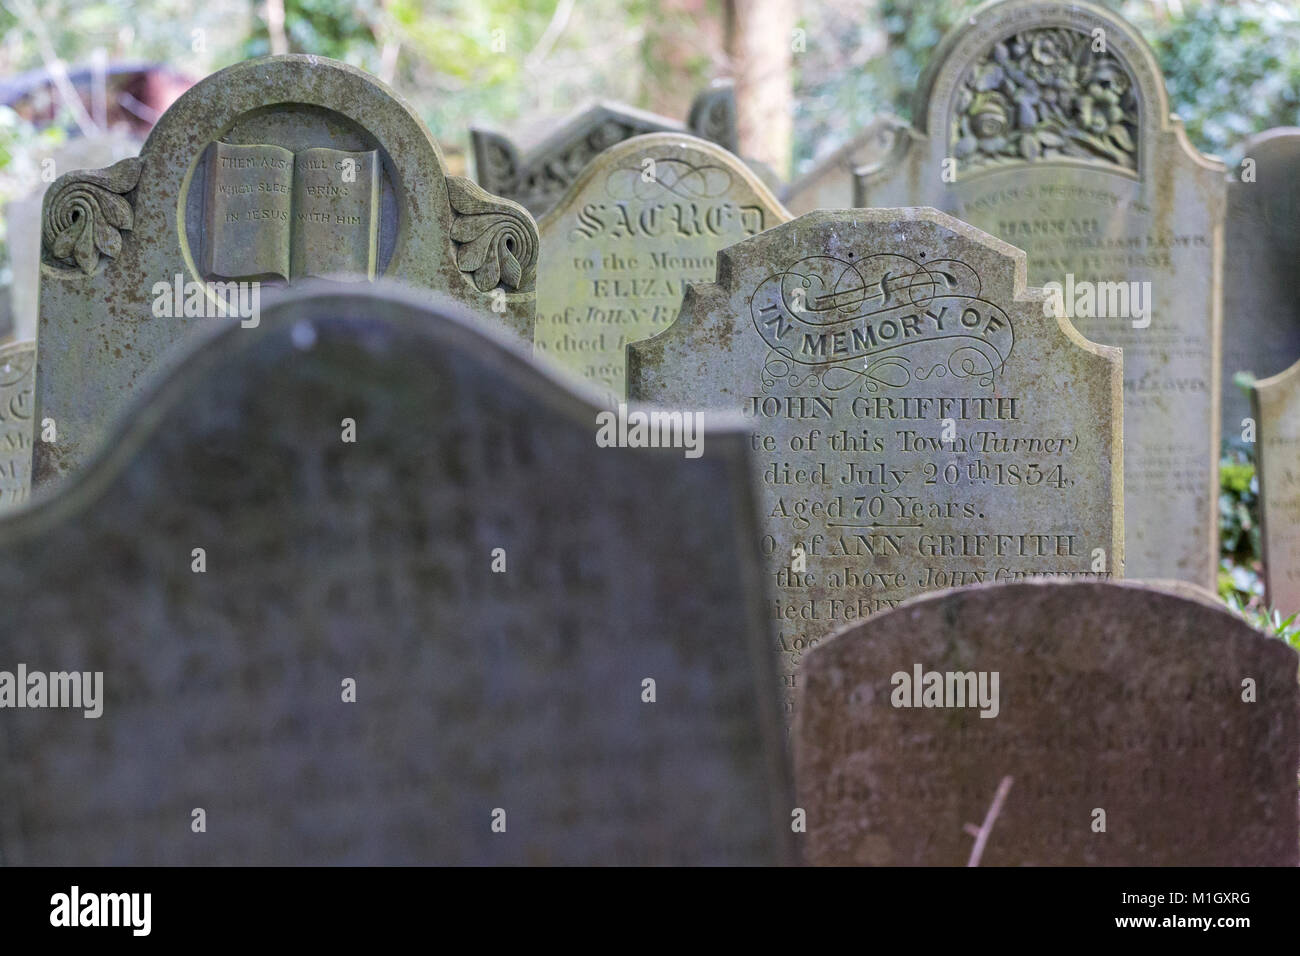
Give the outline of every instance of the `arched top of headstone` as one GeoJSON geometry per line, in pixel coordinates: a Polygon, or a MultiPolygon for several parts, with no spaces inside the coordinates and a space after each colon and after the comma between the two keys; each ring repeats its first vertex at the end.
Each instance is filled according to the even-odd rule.
{"type": "MultiPolygon", "coordinates": [[[[1230,257],[1235,251],[1233,245],[1241,241],[1232,228],[1254,229],[1257,222],[1259,239],[1275,248],[1283,260],[1294,258],[1296,242],[1300,237],[1300,127],[1274,127],[1252,135],[1244,142],[1242,160],[1229,176],[1229,231],[1226,239],[1230,257]],[[1251,165],[1248,179],[1245,167],[1247,160],[1251,165]],[[1234,222],[1234,217],[1242,217],[1242,221],[1234,222]]],[[[1249,281],[1257,281],[1253,275],[1249,281]]]]}
{"type": "MultiPolygon", "coordinates": [[[[770,214],[784,221],[790,218],[777,198],[762,179],[741,159],[722,147],[697,136],[676,132],[659,132],[639,135],[610,146],[584,167],[557,202],[539,221],[539,232],[551,226],[594,190],[613,206],[621,202],[654,200],[704,203],[728,200],[740,205],[758,203],[770,214]]],[[[768,222],[759,225],[759,233],[772,225],[768,222]]]]}
{"type": "Polygon", "coordinates": [[[412,109],[382,82],[346,64],[315,56],[289,55],[248,60],[220,71],[187,90],[160,119],[138,155],[105,169],[70,172],[54,182],[44,199],[37,396],[41,416],[57,420],[61,441],[37,445],[33,477],[37,484],[72,472],[111,426],[127,395],[184,350],[178,346],[213,318],[230,315],[234,295],[243,319],[266,290],[316,277],[363,285],[385,277],[447,294],[492,323],[529,335],[534,317],[538,239],[532,215],[513,202],[490,195],[468,179],[446,176],[438,146],[412,109]]]}
{"type": "Polygon", "coordinates": [[[388,274],[413,284],[440,287],[460,298],[456,284],[463,284],[465,297],[502,287],[507,292],[529,292],[535,280],[536,233],[529,215],[516,204],[489,195],[467,180],[447,176],[439,147],[411,107],[381,81],[352,66],[323,57],[293,54],[244,61],[209,76],[184,93],[157,122],[139,155],[105,170],[70,172],[51,186],[44,211],[44,262],[53,278],[93,277],[107,259],[136,264],[123,251],[142,235],[149,236],[143,254],[150,259],[176,248],[191,278],[242,279],[258,277],[292,279],[328,273],[363,279],[388,274]],[[244,182],[240,170],[284,170],[274,185],[287,208],[291,196],[317,202],[322,224],[350,228],[341,245],[328,249],[311,235],[272,234],[271,224],[298,218],[281,209],[282,218],[267,217],[258,243],[234,240],[224,247],[215,216],[232,212],[230,199],[261,183],[244,182]],[[355,201],[345,210],[324,206],[327,200],[338,202],[342,181],[355,201]],[[315,172],[322,182],[299,183],[315,172]]]}
{"type": "Polygon", "coordinates": [[[1164,79],[1152,50],[1136,29],[1118,15],[1090,3],[1046,3],[1041,0],[995,0],[976,9],[949,32],[937,48],[918,85],[914,105],[915,131],[946,145],[945,153],[972,172],[1022,163],[1047,161],[1098,167],[1136,177],[1149,168],[1153,134],[1175,129],[1192,157],[1201,158],[1182,133],[1181,123],[1170,115],[1164,79]]]}
{"type": "Polygon", "coordinates": [[[1280,396],[1289,394],[1294,391],[1300,391],[1300,360],[1297,360],[1292,366],[1277,374],[1266,378],[1258,379],[1252,384],[1255,391],[1266,397],[1276,395],[1280,396]]]}
{"type": "Polygon", "coordinates": [[[686,123],[612,101],[596,101],[572,113],[555,131],[536,144],[517,143],[504,133],[481,127],[470,127],[476,178],[485,189],[517,201],[539,217],[548,211],[587,164],[603,151],[627,139],[654,132],[690,133],[712,141],[733,153],[737,147],[736,114],[733,86],[727,82],[719,82],[697,95],[686,123]]]}

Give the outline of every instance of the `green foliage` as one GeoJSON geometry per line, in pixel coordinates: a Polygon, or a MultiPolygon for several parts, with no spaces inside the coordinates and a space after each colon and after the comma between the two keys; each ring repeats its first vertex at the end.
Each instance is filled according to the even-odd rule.
{"type": "Polygon", "coordinates": [[[1239,614],[1250,624],[1268,635],[1282,640],[1295,650],[1300,651],[1300,613],[1294,613],[1283,619],[1280,610],[1245,606],[1234,597],[1229,597],[1224,600],[1230,609],[1239,614]]]}
{"type": "Polygon", "coordinates": [[[1219,526],[1220,538],[1220,563],[1218,579],[1218,592],[1226,600],[1232,597],[1245,606],[1257,606],[1262,597],[1262,585],[1260,580],[1261,550],[1259,522],[1258,481],[1254,464],[1247,451],[1233,449],[1226,452],[1220,463],[1219,526]]]}
{"type": "MultiPolygon", "coordinates": [[[[376,24],[383,18],[383,7],[375,0],[285,0],[285,31],[291,52],[306,52],[338,59],[375,72],[379,64],[376,24]]],[[[257,19],[253,25],[253,31],[244,42],[241,52],[244,58],[267,55],[272,52],[270,34],[266,19],[257,19]]]]}
{"type": "MultiPolygon", "coordinates": [[[[1130,21],[1153,47],[1165,76],[1172,111],[1183,119],[1190,139],[1200,150],[1236,159],[1246,136],[1273,126],[1300,124],[1300,11],[1295,3],[1278,0],[1188,0],[1176,5],[1150,0],[1097,0],[1130,21]]],[[[878,21],[861,17],[859,8],[840,19],[825,11],[804,16],[809,29],[809,53],[797,58],[795,161],[805,166],[814,153],[847,140],[874,116],[886,111],[911,119],[914,89],[943,35],[982,2],[943,0],[917,4],[914,0],[880,0],[878,21]],[[879,55],[854,62],[853,51],[878,49],[879,55]]]]}
{"type": "Polygon", "coordinates": [[[1295,3],[1272,0],[1239,0],[1230,4],[1214,0],[1190,0],[1181,6],[1179,15],[1158,19],[1159,8],[1148,2],[1128,1],[1117,5],[1153,45],[1165,73],[1172,109],[1184,119],[1190,140],[1208,152],[1240,159],[1241,142],[1250,134],[1275,126],[1296,125],[1300,120],[1300,12],[1295,3]]]}

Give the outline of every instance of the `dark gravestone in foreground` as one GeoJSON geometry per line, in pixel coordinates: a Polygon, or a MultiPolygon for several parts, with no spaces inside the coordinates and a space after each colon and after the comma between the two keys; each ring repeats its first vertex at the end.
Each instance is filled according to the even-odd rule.
{"type": "Polygon", "coordinates": [[[1296,774],[1300,761],[1300,702],[1296,654],[1279,640],[1263,636],[1198,589],[1159,590],[1127,583],[1030,583],[962,589],[924,596],[836,635],[807,655],[796,740],[798,800],[809,816],[805,859],[817,864],[966,865],[974,840],[962,827],[982,823],[1004,775],[1014,781],[992,829],[980,865],[1297,865],[1298,834],[1296,774]],[[912,674],[918,663],[924,672],[999,672],[1000,703],[995,718],[969,707],[894,707],[894,673],[912,674]],[[1244,702],[1246,679],[1254,681],[1255,703],[1244,702]],[[1095,832],[1098,809],[1105,811],[1105,832],[1095,832]]]}
{"type": "Polygon", "coordinates": [[[7,669],[104,672],[104,714],[97,720],[69,710],[0,709],[0,860],[16,864],[781,863],[790,815],[772,665],[764,633],[753,511],[740,435],[710,432],[702,458],[687,460],[680,449],[597,448],[595,408],[462,319],[398,296],[312,295],[269,310],[258,329],[226,328],[166,378],[102,457],[73,483],[0,529],[0,660],[7,669]],[[206,833],[190,832],[193,808],[206,810],[206,833]],[[206,549],[206,573],[193,572],[193,548],[206,549]],[[341,441],[343,418],[356,421],[356,442],[341,441]],[[356,703],[342,702],[344,679],[356,680],[356,703]],[[656,703],[642,702],[644,679],[656,680],[656,703]],[[495,810],[505,810],[505,833],[492,832],[495,810]],[[492,572],[496,548],[504,549],[505,573],[492,572]]]}

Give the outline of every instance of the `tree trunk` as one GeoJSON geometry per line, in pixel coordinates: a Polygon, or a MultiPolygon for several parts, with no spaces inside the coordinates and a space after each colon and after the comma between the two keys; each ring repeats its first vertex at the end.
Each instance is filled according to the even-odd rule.
{"type": "Polygon", "coordinates": [[[740,149],[743,156],[764,162],[783,178],[788,178],[791,155],[793,115],[792,54],[796,12],[793,0],[726,0],[728,47],[735,79],[740,149]]]}

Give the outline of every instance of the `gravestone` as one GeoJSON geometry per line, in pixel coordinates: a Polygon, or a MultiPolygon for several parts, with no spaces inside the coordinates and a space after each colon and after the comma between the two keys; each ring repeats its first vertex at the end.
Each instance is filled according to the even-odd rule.
{"type": "Polygon", "coordinates": [[[904,126],[903,121],[894,117],[882,117],[861,131],[848,142],[825,157],[818,159],[810,170],[789,186],[782,194],[783,202],[794,217],[818,209],[836,209],[849,208],[854,205],[854,175],[859,168],[874,165],[882,161],[892,148],[900,129],[904,126]]]}
{"type": "Polygon", "coordinates": [[[33,397],[35,346],[31,340],[0,346],[0,513],[24,502],[29,494],[33,433],[33,397]]]}
{"type": "Polygon", "coordinates": [[[689,287],[677,323],[653,339],[629,346],[628,377],[630,398],[681,408],[725,409],[748,418],[764,525],[762,544],[784,672],[787,718],[792,718],[801,653],[835,629],[927,590],[1041,573],[1109,576],[1123,572],[1121,355],[1083,340],[1065,318],[1044,318],[1042,291],[1026,289],[1024,253],[934,209],[822,211],[811,213],[719,252],[718,282],[689,287]]]}
{"type": "Polygon", "coordinates": [[[1258,425],[1256,447],[1266,603],[1281,611],[1284,618],[1300,610],[1300,365],[1300,360],[1287,370],[1270,378],[1256,381],[1253,390],[1253,413],[1258,425]]]}
{"type": "Polygon", "coordinates": [[[43,197],[54,178],[66,171],[107,166],[138,153],[141,143],[122,129],[98,135],[73,139],[54,150],[36,156],[37,163],[31,171],[34,190],[29,194],[5,204],[6,238],[12,269],[12,304],[14,319],[14,336],[16,340],[34,339],[37,333],[41,246],[41,220],[43,197]],[[48,181],[41,178],[47,168],[51,171],[48,181]]]}
{"type": "Polygon", "coordinates": [[[416,114],[383,84],[350,66],[315,56],[289,55],[250,60],[220,71],[187,90],[159,120],[139,155],[105,170],[68,173],[55,182],[45,197],[36,406],[39,420],[54,419],[58,440],[38,443],[33,480],[38,484],[66,475],[88,459],[137,387],[182,352],[191,337],[236,298],[243,309],[259,290],[317,275],[364,283],[382,275],[449,294],[492,323],[508,326],[523,338],[532,333],[536,247],[535,223],[521,206],[488,195],[468,180],[445,176],[439,149],[416,114]]]}
{"type": "Polygon", "coordinates": [[[74,710],[0,709],[6,758],[0,771],[0,859],[11,864],[760,864],[786,860],[790,800],[772,663],[766,647],[753,506],[741,433],[711,431],[704,456],[688,460],[680,450],[596,447],[596,406],[539,371],[521,348],[425,291],[336,290],[296,297],[269,310],[257,330],[224,325],[148,393],[104,457],[0,527],[0,660],[10,673],[103,672],[96,720],[74,710]],[[206,833],[191,832],[194,808],[205,810],[206,833]]]}
{"type": "Polygon", "coordinates": [[[1297,866],[1297,771],[1300,764],[1300,692],[1295,651],[1250,627],[1208,593],[1189,585],[1040,581],[960,589],[924,596],[838,633],[808,654],[795,743],[797,802],[808,813],[804,860],[819,865],[969,865],[975,840],[967,825],[982,829],[1005,777],[1012,781],[987,831],[979,866],[1297,866]]]}
{"type": "Polygon", "coordinates": [[[1244,155],[1251,165],[1234,168],[1228,186],[1224,284],[1223,385],[1223,436],[1237,446],[1242,446],[1243,419],[1251,413],[1248,394],[1233,381],[1236,373],[1245,371],[1260,379],[1277,375],[1300,356],[1300,128],[1274,128],[1249,139],[1244,155]]]}
{"type": "Polygon", "coordinates": [[[774,196],[738,158],[706,141],[680,134],[665,133],[634,137],[601,153],[538,225],[541,244],[535,349],[618,400],[626,396],[625,359],[626,344],[653,336],[674,322],[687,284],[714,278],[718,250],[791,218],[774,196]]]}
{"type": "Polygon", "coordinates": [[[720,81],[697,95],[685,125],[663,116],[617,103],[597,102],[579,110],[558,125],[546,124],[547,135],[534,145],[519,145],[502,133],[483,128],[471,128],[471,141],[477,182],[487,191],[517,201],[538,218],[550,211],[587,165],[604,151],[632,137],[655,132],[689,133],[710,141],[733,153],[737,151],[737,119],[733,85],[720,81]]]}
{"type": "Polygon", "coordinates": [[[1154,55],[1137,31],[1117,16],[1091,4],[1006,0],[976,8],[940,45],[916,91],[914,129],[903,132],[886,162],[858,177],[858,206],[934,205],[1027,251],[1031,285],[1058,284],[1057,301],[1084,336],[1124,351],[1127,575],[1136,578],[1184,580],[1214,589],[1218,564],[1219,352],[1225,171],[1220,161],[1200,155],[1188,142],[1180,121],[1170,116],[1165,85],[1154,55]]]}

